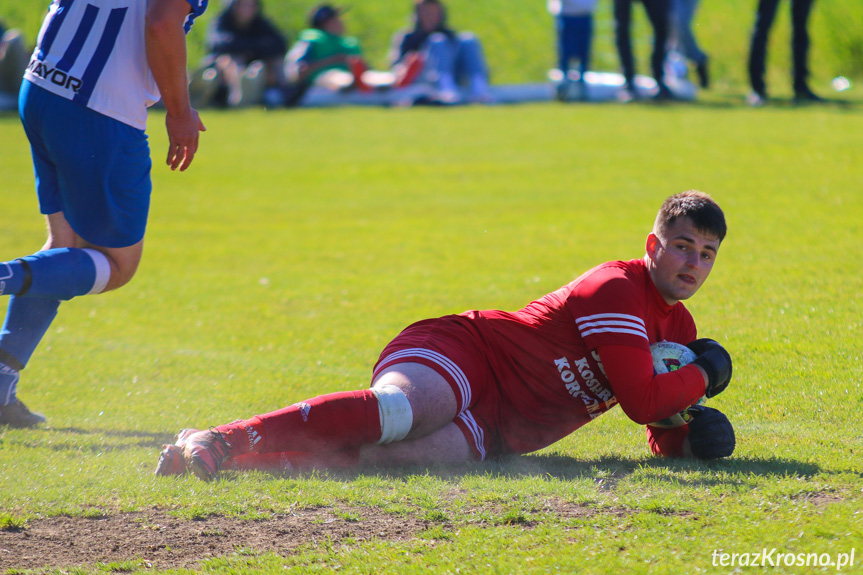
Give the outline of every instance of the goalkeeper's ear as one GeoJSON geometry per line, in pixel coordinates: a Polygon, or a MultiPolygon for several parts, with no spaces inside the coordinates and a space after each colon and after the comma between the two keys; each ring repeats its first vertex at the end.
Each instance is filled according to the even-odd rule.
{"type": "Polygon", "coordinates": [[[701,405],[696,405],[689,408],[688,411],[692,418],[688,425],[689,431],[684,446],[684,451],[699,459],[709,460],[727,457],[731,456],[736,445],[736,440],[733,427],[727,417],[719,410],[701,405]]]}

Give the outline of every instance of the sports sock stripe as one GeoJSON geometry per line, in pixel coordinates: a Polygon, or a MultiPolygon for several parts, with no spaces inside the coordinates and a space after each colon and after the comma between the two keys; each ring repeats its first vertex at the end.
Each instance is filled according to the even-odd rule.
{"type": "Polygon", "coordinates": [[[102,292],[105,288],[110,278],[111,272],[111,267],[108,258],[101,252],[97,250],[89,248],[82,249],[92,260],[96,270],[93,287],[85,295],[97,294],[102,292]]]}

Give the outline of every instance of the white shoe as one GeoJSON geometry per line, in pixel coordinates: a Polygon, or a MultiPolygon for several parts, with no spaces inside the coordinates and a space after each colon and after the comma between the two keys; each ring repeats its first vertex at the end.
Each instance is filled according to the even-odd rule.
{"type": "Polygon", "coordinates": [[[461,96],[457,90],[448,90],[439,90],[433,93],[432,98],[435,102],[446,105],[452,105],[460,103],[461,99],[461,96]]]}

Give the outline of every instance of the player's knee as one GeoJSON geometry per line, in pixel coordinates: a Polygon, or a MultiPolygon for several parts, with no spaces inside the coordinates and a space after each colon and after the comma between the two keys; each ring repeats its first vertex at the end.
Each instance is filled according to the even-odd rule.
{"type": "Polygon", "coordinates": [[[136,273],[137,266],[129,268],[112,267],[111,278],[103,291],[109,291],[117,289],[124,286],[130,282],[136,273]]]}
{"type": "Polygon", "coordinates": [[[117,289],[129,283],[136,274],[140,260],[141,255],[140,244],[126,248],[109,250],[103,253],[110,263],[111,272],[109,281],[103,291],[109,291],[117,289]]]}
{"type": "Polygon", "coordinates": [[[389,384],[381,384],[373,386],[372,390],[378,401],[382,434],[380,439],[377,443],[383,445],[404,439],[411,430],[413,423],[413,413],[408,398],[399,387],[389,384]]]}

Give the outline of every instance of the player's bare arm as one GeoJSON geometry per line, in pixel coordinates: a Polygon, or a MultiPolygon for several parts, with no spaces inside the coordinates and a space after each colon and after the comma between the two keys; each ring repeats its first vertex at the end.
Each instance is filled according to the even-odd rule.
{"type": "Polygon", "coordinates": [[[190,12],[189,5],[185,0],[153,0],[148,9],[145,37],[148,62],[161,94],[167,111],[166,120],[166,127],[169,140],[169,147],[166,162],[172,170],[185,171],[194,159],[198,146],[199,132],[206,130],[196,110],[191,107],[188,90],[186,38],[183,26],[185,19],[190,12]]]}

